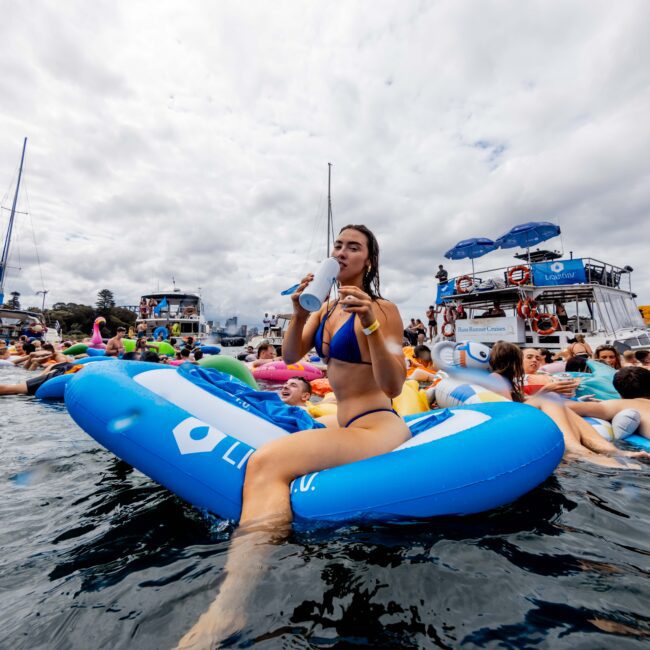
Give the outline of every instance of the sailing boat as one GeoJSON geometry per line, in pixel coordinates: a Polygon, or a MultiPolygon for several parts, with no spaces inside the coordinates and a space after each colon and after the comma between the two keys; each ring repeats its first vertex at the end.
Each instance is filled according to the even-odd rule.
{"type": "Polygon", "coordinates": [[[17,338],[21,335],[26,335],[31,338],[38,338],[49,342],[60,341],[60,337],[56,329],[46,327],[42,314],[24,310],[9,308],[3,308],[5,293],[4,287],[7,273],[8,264],[11,241],[17,206],[26,150],[27,138],[24,139],[18,176],[11,210],[0,261],[0,338],[9,340],[17,338]]]}

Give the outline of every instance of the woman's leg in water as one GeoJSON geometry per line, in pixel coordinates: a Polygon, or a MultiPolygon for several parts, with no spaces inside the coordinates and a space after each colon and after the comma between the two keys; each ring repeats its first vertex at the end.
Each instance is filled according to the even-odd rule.
{"type": "Polygon", "coordinates": [[[233,535],[225,568],[225,578],[216,599],[195,625],[180,641],[179,648],[207,648],[239,630],[245,623],[247,606],[251,595],[265,569],[266,558],[270,545],[284,539],[289,532],[292,519],[289,489],[290,482],[299,476],[389,452],[411,437],[406,424],[392,413],[381,412],[366,416],[361,422],[365,427],[331,428],[302,431],[276,440],[260,448],[250,457],[246,470],[240,527],[233,535]]]}
{"type": "Polygon", "coordinates": [[[622,468],[626,466],[612,458],[598,454],[583,445],[581,441],[580,431],[576,424],[568,414],[572,412],[567,409],[561,404],[549,399],[539,398],[532,398],[525,402],[539,409],[551,418],[562,432],[565,444],[565,458],[570,459],[580,458],[601,466],[622,468]]]}
{"type": "Polygon", "coordinates": [[[633,452],[620,449],[599,435],[595,429],[579,415],[570,409],[566,409],[567,417],[572,421],[580,436],[581,444],[592,451],[601,454],[630,457],[650,458],[649,452],[641,451],[633,452]]]}

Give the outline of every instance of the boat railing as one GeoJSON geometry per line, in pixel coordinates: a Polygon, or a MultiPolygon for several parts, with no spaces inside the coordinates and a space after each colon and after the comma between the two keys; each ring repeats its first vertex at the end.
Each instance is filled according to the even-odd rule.
{"type": "MultiPolygon", "coordinates": [[[[585,284],[597,285],[615,288],[621,288],[621,280],[624,275],[628,275],[628,290],[631,291],[631,266],[621,267],[593,258],[581,258],[584,266],[586,280],[585,284]]],[[[510,275],[513,269],[525,267],[530,275],[527,285],[532,284],[532,265],[524,262],[520,262],[503,267],[498,267],[487,269],[480,269],[472,273],[461,274],[450,277],[448,281],[470,278],[474,285],[492,280],[495,284],[495,289],[504,288],[510,288],[515,289],[525,285],[518,281],[521,276],[517,275],[513,282],[510,275]]]]}

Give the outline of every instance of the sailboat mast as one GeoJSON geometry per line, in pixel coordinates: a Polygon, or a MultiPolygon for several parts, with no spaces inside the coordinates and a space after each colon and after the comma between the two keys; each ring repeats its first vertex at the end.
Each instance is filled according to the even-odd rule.
{"type": "Polygon", "coordinates": [[[0,259],[0,303],[4,302],[4,283],[9,255],[9,251],[17,203],[22,174],[25,154],[26,150],[27,136],[24,140],[17,182],[5,240],[1,258],[0,259]]]}
{"type": "Polygon", "coordinates": [[[326,253],[329,258],[331,251],[331,244],[333,245],[334,240],[333,219],[331,197],[331,177],[332,163],[328,163],[328,213],[327,230],[327,234],[326,253]]]}

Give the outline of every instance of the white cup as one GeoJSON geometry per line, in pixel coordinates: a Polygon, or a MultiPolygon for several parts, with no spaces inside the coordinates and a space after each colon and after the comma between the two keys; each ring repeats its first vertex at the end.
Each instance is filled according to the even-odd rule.
{"type": "Polygon", "coordinates": [[[314,275],[314,278],[299,297],[299,304],[306,310],[312,312],[318,311],[321,307],[323,302],[327,297],[333,285],[336,281],[340,268],[338,261],[334,258],[330,257],[322,262],[314,275]]]}

